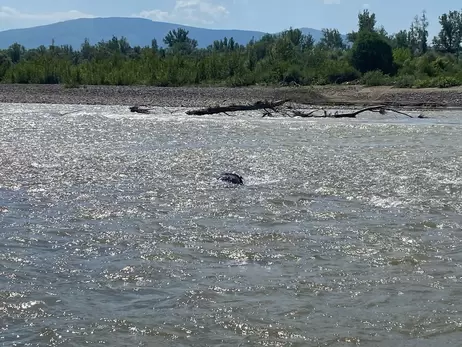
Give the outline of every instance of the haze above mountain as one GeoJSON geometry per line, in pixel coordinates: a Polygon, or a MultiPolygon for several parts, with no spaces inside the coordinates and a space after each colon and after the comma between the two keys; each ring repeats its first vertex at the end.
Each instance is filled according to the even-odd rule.
{"type": "MultiPolygon", "coordinates": [[[[189,31],[189,36],[198,41],[199,47],[206,47],[214,41],[232,37],[240,44],[246,44],[253,38],[258,41],[265,33],[259,31],[237,30],[225,30],[207,29],[163,22],[156,22],[148,19],[138,18],[110,17],[112,18],[83,18],[29,28],[0,31],[0,48],[4,49],[16,42],[28,48],[35,48],[42,45],[49,46],[54,39],[54,45],[70,45],[75,49],[79,49],[84,40],[88,39],[92,45],[104,40],[108,41],[114,36],[119,38],[124,36],[132,46],[150,46],[153,39],[157,40],[159,46],[163,46],[163,39],[169,31],[179,28],[183,28],[189,31]]],[[[322,36],[321,30],[309,28],[299,28],[305,34],[311,34],[317,42],[322,36]]]]}

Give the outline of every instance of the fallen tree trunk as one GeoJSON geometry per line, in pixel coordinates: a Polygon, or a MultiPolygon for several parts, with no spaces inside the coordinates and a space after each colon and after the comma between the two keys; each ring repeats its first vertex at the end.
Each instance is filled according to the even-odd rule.
{"type": "MultiPolygon", "coordinates": [[[[390,107],[385,104],[369,106],[361,109],[348,112],[340,113],[337,111],[334,113],[327,112],[323,107],[305,112],[296,109],[294,105],[284,105],[291,100],[288,99],[273,102],[265,101],[258,101],[250,105],[235,105],[210,107],[203,109],[185,111],[187,115],[196,115],[200,116],[205,115],[210,115],[223,113],[229,116],[229,112],[264,110],[262,117],[272,116],[272,113],[278,113],[290,117],[313,118],[355,118],[361,113],[369,111],[384,114],[388,111],[406,116],[410,118],[427,118],[426,116],[420,115],[416,117],[404,112],[390,107]],[[322,114],[316,114],[317,111],[322,111],[322,114]]],[[[129,108],[131,112],[149,114],[153,109],[149,108],[145,105],[138,106],[132,106],[129,108]]]]}
{"type": "Polygon", "coordinates": [[[314,110],[312,110],[307,113],[301,112],[303,111],[295,110],[293,113],[293,117],[309,118],[320,117],[315,115],[315,112],[319,110],[316,109],[314,110]]]}
{"type": "Polygon", "coordinates": [[[219,106],[211,107],[204,109],[190,110],[185,113],[188,115],[198,115],[196,116],[209,115],[222,113],[242,111],[267,110],[271,110],[276,112],[276,108],[283,105],[290,100],[281,100],[274,102],[262,101],[258,101],[251,105],[239,105],[219,106]]]}
{"type": "Polygon", "coordinates": [[[328,117],[339,118],[356,118],[357,115],[364,112],[368,111],[383,110],[385,106],[381,105],[377,105],[379,106],[372,106],[368,107],[358,110],[352,112],[344,113],[335,113],[328,116],[328,117]]]}
{"type": "MultiPolygon", "coordinates": [[[[384,105],[380,105],[376,106],[372,106],[361,109],[353,112],[345,113],[336,113],[332,115],[331,116],[335,118],[355,118],[359,114],[367,111],[378,112],[383,115],[386,114],[387,111],[399,114],[406,116],[410,118],[416,118],[409,114],[392,108],[390,108],[384,105]]],[[[420,115],[416,117],[419,118],[428,118],[422,115],[420,115]]]]}
{"type": "MultiPolygon", "coordinates": [[[[378,105],[376,106],[372,106],[364,108],[351,112],[342,113],[338,113],[338,111],[334,113],[328,113],[326,110],[322,109],[311,110],[310,112],[306,113],[296,110],[293,113],[295,117],[309,118],[307,117],[315,118],[354,118],[361,113],[369,111],[376,112],[380,112],[378,113],[384,114],[388,111],[407,116],[407,117],[412,118],[416,118],[407,113],[394,109],[387,107],[384,105],[378,105]],[[315,114],[316,111],[320,111],[324,111],[322,115],[315,114]]],[[[420,115],[417,118],[427,118],[422,115],[420,115]]]]}
{"type": "Polygon", "coordinates": [[[435,102],[427,101],[429,102],[421,101],[423,102],[411,101],[403,101],[381,100],[342,100],[344,99],[337,100],[315,100],[303,101],[293,100],[293,102],[305,105],[329,106],[331,107],[340,106],[359,107],[374,106],[383,105],[389,107],[403,108],[434,109],[446,109],[450,107],[444,103],[435,102]]]}
{"type": "MultiPolygon", "coordinates": [[[[384,109],[387,111],[389,111],[399,114],[404,115],[410,118],[415,118],[410,115],[406,113],[395,109],[389,108],[388,107],[384,109]]],[[[421,118],[421,116],[418,117],[421,118]]]]}
{"type": "Polygon", "coordinates": [[[294,117],[309,118],[356,118],[357,115],[363,112],[369,111],[373,111],[378,110],[383,111],[384,107],[382,104],[378,106],[372,106],[351,112],[342,113],[338,113],[338,111],[334,113],[329,113],[323,109],[318,109],[312,110],[306,113],[302,112],[303,111],[296,110],[292,113],[294,117]],[[319,115],[314,112],[323,111],[323,114],[319,115]]]}

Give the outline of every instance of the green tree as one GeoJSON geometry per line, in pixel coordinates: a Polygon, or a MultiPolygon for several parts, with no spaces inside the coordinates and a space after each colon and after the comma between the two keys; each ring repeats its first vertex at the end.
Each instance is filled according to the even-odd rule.
{"type": "Polygon", "coordinates": [[[313,48],[315,44],[315,41],[312,35],[310,34],[308,34],[303,36],[301,46],[302,50],[308,50],[313,48]]]}
{"type": "Polygon", "coordinates": [[[6,54],[4,52],[0,52],[0,81],[2,81],[6,73],[11,66],[12,63],[10,57],[6,54]]]}
{"type": "Polygon", "coordinates": [[[25,47],[21,45],[18,43],[13,43],[8,49],[8,54],[10,58],[12,63],[14,64],[18,63],[21,59],[25,52],[25,47]]]}
{"type": "Polygon", "coordinates": [[[233,37],[232,37],[228,40],[227,36],[223,39],[219,40],[215,40],[208,48],[208,50],[220,52],[225,52],[237,50],[239,46],[235,41],[233,37]]]}
{"type": "Polygon", "coordinates": [[[399,32],[393,35],[392,39],[392,43],[395,48],[408,48],[410,47],[409,40],[409,35],[407,30],[400,30],[399,32]]]}
{"type": "Polygon", "coordinates": [[[283,36],[276,40],[276,41],[274,45],[273,46],[273,56],[276,60],[283,61],[287,61],[295,59],[296,55],[296,47],[289,37],[285,37],[283,36]]]}
{"type": "Polygon", "coordinates": [[[189,31],[182,28],[178,28],[177,30],[170,30],[163,40],[163,41],[174,53],[178,53],[189,54],[197,48],[198,42],[194,39],[189,38],[189,31]]]}
{"type": "Polygon", "coordinates": [[[366,9],[362,11],[364,12],[358,14],[358,32],[352,32],[347,34],[347,39],[350,43],[354,43],[358,36],[358,33],[362,31],[366,31],[371,32],[375,31],[376,19],[375,13],[371,13],[366,9]]]}
{"type": "Polygon", "coordinates": [[[143,84],[164,86],[208,83],[227,84],[237,86],[265,83],[274,84],[284,83],[313,84],[342,83],[362,78],[364,83],[375,84],[392,83],[397,86],[448,86],[462,83],[462,66],[453,55],[461,53],[462,33],[462,12],[452,11],[440,17],[441,31],[434,41],[435,46],[428,46],[428,22],[425,12],[415,17],[409,30],[402,30],[390,36],[384,27],[378,27],[374,13],[363,11],[358,14],[358,31],[348,35],[353,47],[346,47],[338,29],[324,29],[321,42],[315,46],[313,38],[300,30],[291,28],[275,35],[267,34],[258,40],[253,39],[245,46],[240,45],[231,38],[223,38],[204,49],[197,47],[197,41],[190,39],[188,31],[179,29],[170,31],[163,40],[168,48],[159,48],[155,40],[145,47],[131,46],[126,38],[113,37],[109,40],[91,44],[87,39],[76,51],[69,46],[48,45],[26,50],[19,42],[0,52],[0,81],[8,83],[65,83],[69,85],[88,84],[143,84]],[[396,77],[383,76],[396,73],[396,77]]]}
{"type": "Polygon", "coordinates": [[[462,11],[451,11],[447,14],[444,14],[439,17],[439,21],[441,26],[441,29],[437,37],[433,38],[433,43],[436,49],[443,52],[448,53],[460,53],[461,49],[462,39],[462,11]]]}
{"type": "Polygon", "coordinates": [[[419,17],[416,15],[408,33],[408,41],[409,47],[414,55],[421,55],[427,52],[428,48],[428,29],[429,23],[425,11],[423,11],[421,17],[419,17]]]}
{"type": "Polygon", "coordinates": [[[363,73],[370,71],[379,70],[386,74],[393,73],[393,54],[391,46],[379,34],[374,32],[363,31],[359,33],[357,38],[353,45],[351,59],[352,65],[359,71],[363,73]]]}
{"type": "Polygon", "coordinates": [[[89,61],[93,58],[94,54],[94,48],[90,43],[88,39],[86,38],[81,46],[81,55],[84,60],[88,60],[89,61]]]}
{"type": "Polygon", "coordinates": [[[419,37],[418,35],[419,41],[419,49],[421,54],[425,54],[427,52],[428,48],[428,34],[429,36],[428,29],[429,23],[426,15],[426,11],[424,10],[421,15],[419,19],[419,37]]]}
{"type": "Polygon", "coordinates": [[[315,42],[314,39],[311,34],[305,35],[300,29],[296,29],[290,28],[291,29],[281,32],[281,36],[288,39],[294,46],[298,47],[302,50],[309,49],[313,47],[315,42]]]}
{"type": "Polygon", "coordinates": [[[326,29],[322,29],[322,37],[319,44],[322,48],[329,49],[344,49],[345,47],[342,37],[340,33],[337,29],[330,29],[324,28],[326,29]]]}
{"type": "Polygon", "coordinates": [[[155,53],[157,52],[159,48],[158,45],[158,44],[156,39],[152,39],[151,42],[151,47],[150,47],[152,52],[155,53]]]}

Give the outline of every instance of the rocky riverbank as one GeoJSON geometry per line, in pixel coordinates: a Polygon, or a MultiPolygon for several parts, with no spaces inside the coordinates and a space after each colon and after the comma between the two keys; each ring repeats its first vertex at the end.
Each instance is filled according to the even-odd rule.
{"type": "Polygon", "coordinates": [[[67,88],[62,85],[18,85],[0,84],[0,103],[34,103],[108,105],[138,105],[184,107],[199,107],[228,104],[239,104],[252,103],[259,100],[269,100],[290,99],[296,102],[321,105],[352,106],[358,106],[385,103],[401,106],[420,107],[462,107],[462,88],[434,89],[401,89],[389,87],[337,86],[297,87],[252,87],[238,88],[216,87],[159,87],[137,86],[81,86],[77,88],[67,88]]]}

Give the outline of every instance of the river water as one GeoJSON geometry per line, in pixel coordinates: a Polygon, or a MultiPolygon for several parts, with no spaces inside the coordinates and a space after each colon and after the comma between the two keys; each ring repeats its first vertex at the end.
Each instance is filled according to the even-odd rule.
{"type": "Polygon", "coordinates": [[[3,104],[0,116],[0,346],[326,346],[459,346],[462,340],[462,178],[460,174],[462,142],[462,114],[455,112],[428,113],[430,119],[408,119],[401,116],[369,114],[356,119],[315,119],[261,118],[258,114],[205,117],[184,116],[184,110],[159,109],[156,115],[138,115],[128,112],[126,107],[111,107],[3,104]],[[245,177],[245,186],[231,187],[214,179],[221,171],[236,171],[245,177]]]}

